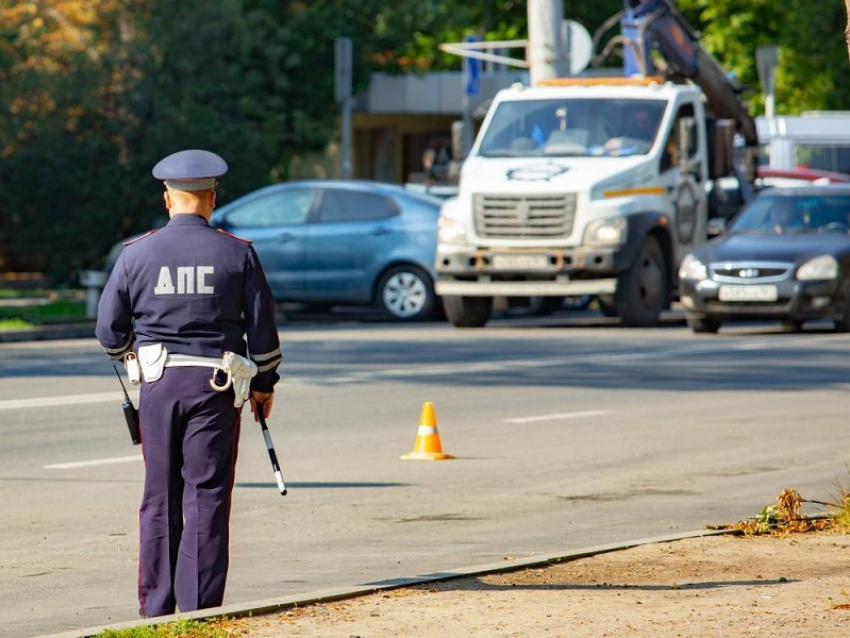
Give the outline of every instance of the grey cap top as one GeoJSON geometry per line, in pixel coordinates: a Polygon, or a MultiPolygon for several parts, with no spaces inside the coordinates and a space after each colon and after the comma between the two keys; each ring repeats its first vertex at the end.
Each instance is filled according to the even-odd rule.
{"type": "Polygon", "coordinates": [[[166,181],[166,186],[186,190],[198,190],[214,187],[216,179],[226,174],[228,170],[228,166],[224,159],[218,155],[209,151],[192,149],[176,152],[162,159],[154,166],[152,174],[157,179],[166,181]]]}

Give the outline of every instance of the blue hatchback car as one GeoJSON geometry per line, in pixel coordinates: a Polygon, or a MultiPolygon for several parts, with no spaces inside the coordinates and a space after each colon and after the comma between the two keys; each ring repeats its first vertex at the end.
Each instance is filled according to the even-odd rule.
{"type": "Polygon", "coordinates": [[[438,216],[442,199],[410,191],[399,185],[354,180],[308,180],[283,183],[256,190],[215,210],[210,221],[213,226],[252,241],[277,301],[301,302],[327,306],[339,304],[374,304],[392,318],[407,321],[421,320],[435,314],[437,305],[433,285],[438,216]]]}

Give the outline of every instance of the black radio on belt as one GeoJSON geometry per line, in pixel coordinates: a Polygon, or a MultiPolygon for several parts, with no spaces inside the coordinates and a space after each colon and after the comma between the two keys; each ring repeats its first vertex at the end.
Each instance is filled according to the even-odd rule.
{"type": "Polygon", "coordinates": [[[135,446],[141,444],[139,417],[137,408],[134,405],[128,394],[117,368],[113,365],[115,371],[121,385],[125,398],[122,408],[132,441],[135,446]]]}

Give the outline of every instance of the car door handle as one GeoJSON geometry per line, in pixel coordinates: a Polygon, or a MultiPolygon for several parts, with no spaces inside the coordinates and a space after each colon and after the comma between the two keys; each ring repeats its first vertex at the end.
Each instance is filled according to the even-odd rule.
{"type": "Polygon", "coordinates": [[[296,236],[288,232],[283,232],[277,235],[280,242],[284,243],[294,241],[296,238],[296,236]]]}
{"type": "Polygon", "coordinates": [[[375,227],[371,232],[372,235],[377,236],[387,235],[392,233],[392,230],[386,227],[375,227]]]}

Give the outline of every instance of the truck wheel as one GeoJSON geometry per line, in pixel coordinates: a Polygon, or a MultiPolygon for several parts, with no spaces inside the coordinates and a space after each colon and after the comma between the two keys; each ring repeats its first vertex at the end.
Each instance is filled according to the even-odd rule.
{"type": "Polygon", "coordinates": [[[493,301],[491,297],[478,297],[446,296],[442,297],[443,305],[447,319],[455,326],[461,328],[472,328],[483,327],[489,319],[493,301]]]}
{"type": "Polygon", "coordinates": [[[606,317],[618,317],[613,295],[601,295],[597,297],[597,304],[602,314],[606,317]]]}
{"type": "Polygon", "coordinates": [[[647,327],[657,325],[661,312],[665,307],[668,296],[668,284],[667,269],[664,257],[656,239],[648,236],[644,242],[633,266],[619,277],[615,297],[615,308],[624,325],[636,327],[647,327]]]}
{"type": "Polygon", "coordinates": [[[410,265],[400,265],[391,268],[384,273],[376,288],[376,297],[378,304],[382,311],[397,320],[406,321],[420,321],[429,317],[435,302],[435,295],[431,279],[423,270],[416,266],[410,265]]]}
{"type": "Polygon", "coordinates": [[[712,315],[700,316],[695,316],[687,315],[686,318],[687,323],[694,333],[708,333],[713,334],[717,333],[721,325],[721,321],[712,315]]]}

